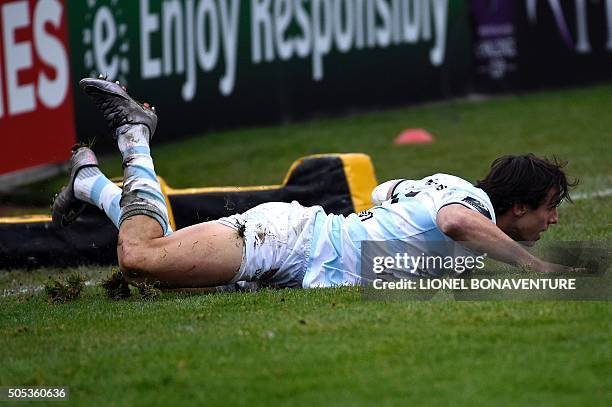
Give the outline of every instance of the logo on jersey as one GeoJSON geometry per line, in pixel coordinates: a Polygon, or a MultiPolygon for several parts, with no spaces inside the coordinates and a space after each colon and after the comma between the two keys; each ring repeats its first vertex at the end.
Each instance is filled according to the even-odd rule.
{"type": "Polygon", "coordinates": [[[362,222],[371,218],[374,216],[373,213],[369,210],[365,210],[360,212],[359,211],[358,216],[359,218],[362,222]]]}
{"type": "Polygon", "coordinates": [[[492,218],[490,212],[486,207],[485,205],[480,202],[480,201],[471,197],[467,197],[462,200],[462,201],[469,205],[485,216],[489,219],[492,220],[492,218]]]}

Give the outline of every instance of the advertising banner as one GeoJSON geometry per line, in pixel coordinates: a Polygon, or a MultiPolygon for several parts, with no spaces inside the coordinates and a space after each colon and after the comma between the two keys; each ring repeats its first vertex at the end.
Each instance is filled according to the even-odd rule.
{"type": "MultiPolygon", "coordinates": [[[[71,3],[69,14],[73,73],[75,77],[105,75],[110,79],[126,83],[134,94],[156,106],[160,119],[157,138],[168,140],[187,134],[240,125],[287,121],[293,119],[438,98],[465,92],[472,66],[470,28],[466,3],[462,1],[434,0],[177,0],[151,1],[89,0],[71,3]]],[[[82,95],[75,95],[78,131],[82,139],[97,137],[102,144],[111,142],[99,138],[104,128],[95,111],[82,95]]]]}
{"type": "Polygon", "coordinates": [[[67,25],[64,0],[32,0],[10,1],[2,0],[0,7],[0,190],[10,182],[18,182],[18,174],[26,169],[36,169],[67,160],[70,155],[70,147],[75,141],[74,119],[67,33],[67,25]]]}
{"type": "Polygon", "coordinates": [[[518,41],[519,55],[519,63],[523,85],[530,87],[538,87],[554,85],[581,84],[611,78],[612,66],[612,0],[594,2],[585,0],[562,1],[554,0],[539,1],[531,0],[518,2],[519,6],[517,23],[519,35],[518,41]]]}
{"type": "Polygon", "coordinates": [[[477,91],[510,90],[516,86],[518,71],[517,61],[518,57],[516,30],[516,0],[471,0],[471,8],[474,31],[474,41],[473,45],[475,61],[475,87],[477,91]]]}
{"type": "Polygon", "coordinates": [[[579,0],[559,2],[551,0],[545,1],[526,0],[522,5],[526,8],[520,11],[518,23],[520,27],[519,51],[522,76],[527,85],[541,86],[565,84],[569,83],[578,84],[611,78],[612,66],[612,0],[594,2],[585,0],[579,0]]]}

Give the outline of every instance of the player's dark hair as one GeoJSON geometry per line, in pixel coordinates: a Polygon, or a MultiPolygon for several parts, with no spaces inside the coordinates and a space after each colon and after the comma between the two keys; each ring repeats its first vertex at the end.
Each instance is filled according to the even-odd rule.
{"type": "Polygon", "coordinates": [[[544,201],[551,187],[557,187],[559,191],[557,197],[553,202],[556,206],[563,200],[572,201],[568,190],[577,185],[577,180],[569,181],[563,169],[567,162],[562,162],[553,156],[551,160],[538,157],[532,154],[525,155],[508,155],[498,158],[492,162],[488,175],[482,180],[477,181],[476,186],[484,190],[490,198],[497,216],[501,215],[510,209],[515,203],[526,204],[535,209],[544,201]]]}

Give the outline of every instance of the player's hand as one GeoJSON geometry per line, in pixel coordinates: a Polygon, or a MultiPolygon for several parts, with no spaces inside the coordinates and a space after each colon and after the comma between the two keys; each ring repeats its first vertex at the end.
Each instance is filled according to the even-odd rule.
{"type": "Polygon", "coordinates": [[[567,266],[548,262],[540,260],[533,265],[532,271],[544,273],[575,273],[586,272],[588,269],[567,266]]]}

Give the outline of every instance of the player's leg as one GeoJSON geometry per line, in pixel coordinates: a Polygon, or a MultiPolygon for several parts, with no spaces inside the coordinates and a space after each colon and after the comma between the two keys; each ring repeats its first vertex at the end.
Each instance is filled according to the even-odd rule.
{"type": "MultiPolygon", "coordinates": [[[[161,236],[166,236],[172,233],[170,225],[166,201],[156,174],[149,147],[150,131],[148,127],[142,124],[126,124],[117,128],[115,132],[119,149],[122,155],[124,172],[123,181],[123,194],[120,202],[121,212],[119,224],[121,231],[121,226],[125,220],[131,217],[141,215],[154,219],[161,228],[161,236]]],[[[145,234],[149,238],[160,237],[158,231],[149,232],[145,234]]]]}
{"type": "MultiPolygon", "coordinates": [[[[125,219],[120,230],[118,249],[120,263],[126,275],[131,281],[140,282],[147,280],[151,283],[159,281],[166,287],[208,287],[229,282],[235,275],[241,264],[243,251],[242,240],[235,230],[217,223],[202,224],[181,230],[165,238],[161,238],[163,231],[159,221],[147,216],[137,215],[125,219]]],[[[94,205],[103,210],[112,222],[119,228],[121,189],[102,174],[98,167],[98,162],[94,154],[89,148],[80,146],[74,149],[71,161],[71,168],[69,182],[55,199],[52,214],[54,222],[60,226],[65,226],[75,220],[87,203],[94,205]]]]}
{"type": "Polygon", "coordinates": [[[228,284],[234,279],[242,264],[244,249],[243,238],[233,229],[215,222],[202,223],[181,229],[165,237],[161,237],[161,228],[156,220],[147,216],[137,215],[125,219],[121,225],[118,242],[118,258],[125,277],[132,282],[141,282],[158,283],[167,288],[204,287],[211,287],[228,284]]]}
{"type": "Polygon", "coordinates": [[[242,238],[232,229],[216,223],[206,223],[189,227],[173,233],[170,228],[166,203],[156,176],[149,146],[149,130],[147,126],[126,124],[118,128],[116,132],[119,149],[123,157],[124,176],[118,244],[118,259],[126,277],[135,282],[147,281],[160,283],[165,287],[198,287],[213,286],[230,282],[240,267],[243,249],[242,238]]]}
{"type": "Polygon", "coordinates": [[[85,208],[87,203],[94,205],[105,212],[114,225],[118,227],[120,211],[119,204],[122,190],[102,174],[98,166],[98,162],[94,154],[89,148],[82,146],[75,146],[72,153],[69,182],[56,197],[53,204],[52,217],[54,223],[59,226],[65,226],[73,222],[85,208]]]}
{"type": "Polygon", "coordinates": [[[149,140],[157,125],[157,117],[153,109],[146,104],[140,104],[132,99],[118,84],[100,79],[85,79],[80,82],[81,87],[96,103],[113,131],[123,158],[124,175],[119,224],[118,255],[120,265],[128,279],[135,281],[159,282],[166,287],[189,287],[212,286],[230,282],[240,267],[243,254],[243,240],[234,229],[215,223],[199,224],[173,234],[170,228],[166,203],[156,176],[149,146],[149,140]]]}

